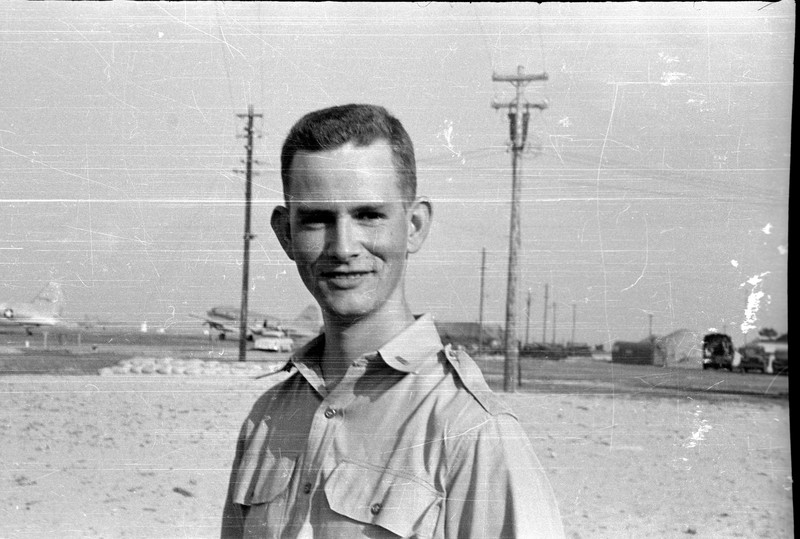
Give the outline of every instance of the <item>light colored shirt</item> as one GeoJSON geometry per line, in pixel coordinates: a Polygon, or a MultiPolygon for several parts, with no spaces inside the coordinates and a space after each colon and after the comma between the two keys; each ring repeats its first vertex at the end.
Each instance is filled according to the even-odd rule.
{"type": "Polygon", "coordinates": [[[562,538],[564,532],[552,489],[523,429],[507,406],[491,392],[476,364],[468,355],[443,346],[430,315],[424,315],[375,353],[354,360],[339,383],[329,390],[321,375],[320,358],[325,336],[321,336],[296,353],[289,364],[297,372],[262,395],[245,421],[238,440],[223,520],[222,537],[286,538],[291,537],[338,538],[342,537],[499,538],[562,538]]]}

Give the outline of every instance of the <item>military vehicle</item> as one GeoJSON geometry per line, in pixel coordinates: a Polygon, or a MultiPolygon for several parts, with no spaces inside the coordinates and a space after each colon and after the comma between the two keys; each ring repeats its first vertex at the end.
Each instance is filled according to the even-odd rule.
{"type": "Polygon", "coordinates": [[[756,343],[750,343],[738,349],[741,359],[739,365],[741,372],[758,371],[766,374],[769,370],[769,359],[767,354],[762,346],[756,343]]]}
{"type": "Polygon", "coordinates": [[[733,369],[734,349],[732,341],[729,335],[718,333],[711,333],[704,336],[703,341],[703,347],[702,366],[704,370],[709,368],[718,369],[723,368],[732,371],[733,369]]]}
{"type": "Polygon", "coordinates": [[[521,347],[519,351],[519,358],[527,358],[551,360],[560,360],[567,357],[567,352],[563,347],[557,344],[535,343],[528,343],[521,347]]]}
{"type": "Polygon", "coordinates": [[[754,370],[769,374],[779,374],[788,375],[788,337],[783,341],[773,340],[760,340],[749,343],[742,347],[738,350],[741,355],[741,360],[740,367],[743,372],[754,370]]]}

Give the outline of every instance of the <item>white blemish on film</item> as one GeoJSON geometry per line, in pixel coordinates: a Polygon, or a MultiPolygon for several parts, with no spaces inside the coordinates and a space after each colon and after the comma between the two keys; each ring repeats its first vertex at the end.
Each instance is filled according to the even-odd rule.
{"type": "Polygon", "coordinates": [[[686,73],[678,72],[665,72],[662,74],[661,81],[662,85],[666,86],[679,81],[683,80],[687,75],[686,73]]]}
{"type": "Polygon", "coordinates": [[[751,330],[756,328],[755,323],[757,319],[757,313],[759,309],[761,300],[765,296],[764,292],[758,289],[763,282],[763,277],[771,272],[764,272],[759,275],[755,275],[739,286],[743,287],[749,285],[752,287],[747,299],[747,303],[744,314],[744,320],[741,326],[741,331],[745,334],[751,330]]]}
{"type": "Polygon", "coordinates": [[[705,439],[705,434],[714,428],[709,424],[707,420],[701,418],[702,413],[699,404],[693,414],[694,418],[694,426],[696,430],[692,433],[688,439],[684,442],[683,447],[688,448],[696,447],[701,442],[705,439]]]}
{"type": "Polygon", "coordinates": [[[456,150],[452,142],[453,132],[453,123],[449,120],[445,120],[445,128],[440,132],[436,134],[436,139],[444,138],[445,144],[444,146],[456,157],[462,158],[462,165],[465,161],[460,151],[456,150]]]}
{"type": "Polygon", "coordinates": [[[675,56],[670,56],[663,52],[659,52],[659,58],[666,63],[675,63],[679,62],[679,57],[675,56]]]}

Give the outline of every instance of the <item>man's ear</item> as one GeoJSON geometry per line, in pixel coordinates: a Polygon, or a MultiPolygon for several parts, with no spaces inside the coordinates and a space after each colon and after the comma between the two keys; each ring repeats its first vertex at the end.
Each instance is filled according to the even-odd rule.
{"type": "Polygon", "coordinates": [[[407,251],[410,253],[415,253],[420,249],[426,238],[430,229],[432,218],[432,204],[426,197],[418,197],[413,203],[407,212],[409,224],[408,228],[407,245],[407,251]]]}
{"type": "Polygon", "coordinates": [[[291,232],[289,214],[288,208],[281,206],[274,207],[271,217],[271,226],[284,251],[291,260],[294,260],[291,247],[291,232]]]}

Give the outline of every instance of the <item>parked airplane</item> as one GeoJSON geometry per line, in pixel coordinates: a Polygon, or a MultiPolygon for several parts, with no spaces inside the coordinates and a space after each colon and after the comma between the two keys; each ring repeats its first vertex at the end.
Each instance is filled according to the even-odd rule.
{"type": "Polygon", "coordinates": [[[61,317],[64,305],[64,298],[60,284],[56,282],[50,282],[28,303],[0,303],[0,326],[9,326],[24,327],[27,333],[31,334],[32,327],[72,327],[72,325],[61,317]]]}
{"type": "Polygon", "coordinates": [[[315,337],[321,333],[323,329],[323,323],[319,308],[315,305],[308,305],[297,317],[292,320],[281,320],[270,317],[264,321],[264,329],[276,329],[282,331],[295,342],[295,344],[303,343],[315,337]]]}
{"type": "MultiPolygon", "coordinates": [[[[309,340],[320,333],[322,326],[322,320],[318,308],[313,305],[309,305],[294,320],[286,320],[252,311],[248,312],[247,335],[248,341],[256,336],[264,335],[270,332],[281,331],[291,338],[296,341],[309,340]]],[[[228,306],[214,306],[204,315],[190,314],[190,316],[203,320],[212,330],[219,331],[219,339],[225,339],[227,334],[240,335],[240,308],[228,306]]]]}
{"type": "MultiPolygon", "coordinates": [[[[205,315],[191,314],[188,316],[202,320],[208,325],[211,330],[218,331],[220,340],[224,340],[228,333],[238,335],[240,331],[239,319],[240,315],[240,308],[232,306],[215,306],[207,311],[205,315]]],[[[251,311],[248,314],[248,324],[247,335],[248,339],[252,338],[252,335],[259,332],[265,315],[251,311]]]]}

